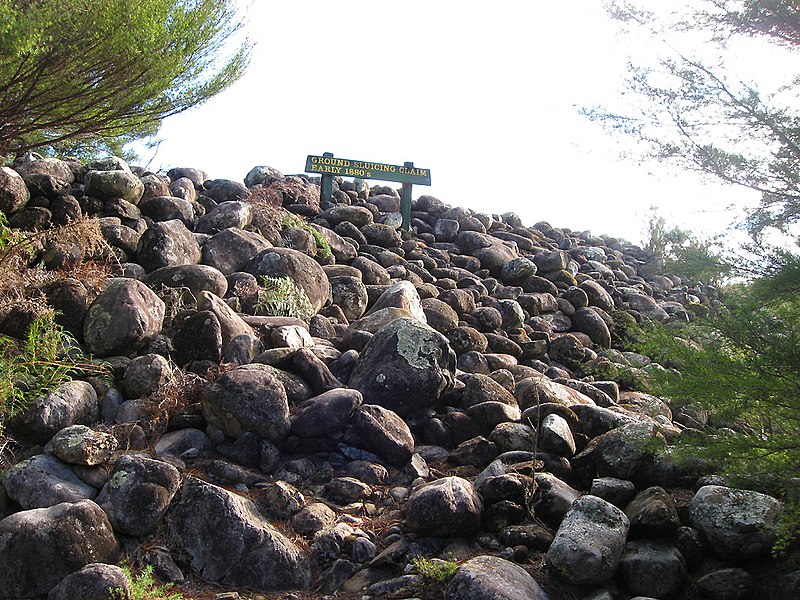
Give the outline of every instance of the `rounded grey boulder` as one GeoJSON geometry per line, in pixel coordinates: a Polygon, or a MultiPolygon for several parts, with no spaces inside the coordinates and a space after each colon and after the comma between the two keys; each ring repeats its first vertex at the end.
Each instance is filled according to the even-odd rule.
{"type": "Polygon", "coordinates": [[[600,583],[611,578],[616,571],[625,546],[626,537],[629,529],[629,520],[620,509],[600,498],[586,494],[575,501],[565,516],[547,553],[548,562],[558,575],[569,583],[578,584],[587,584],[600,583]]]}
{"type": "Polygon", "coordinates": [[[733,561],[748,560],[769,553],[776,539],[776,521],[782,510],[780,502],[774,498],[755,491],[730,488],[722,486],[709,485],[701,487],[692,500],[690,506],[690,518],[692,525],[702,532],[708,541],[710,549],[721,558],[733,561]]]}
{"type": "Polygon", "coordinates": [[[99,357],[128,354],[141,348],[156,337],[161,330],[165,313],[165,304],[153,291],[140,281],[126,278],[119,278],[111,281],[90,307],[84,323],[84,339],[90,352],[99,357]]]}
{"type": "Polygon", "coordinates": [[[406,504],[406,523],[412,531],[428,536],[457,537],[473,535],[479,529],[483,507],[481,498],[471,483],[461,477],[446,477],[423,485],[414,490],[406,504]]]}
{"type": "Polygon", "coordinates": [[[533,578],[521,567],[507,560],[493,556],[485,555],[473,558],[461,565],[447,587],[444,596],[445,600],[548,600],[548,596],[533,578]]]}

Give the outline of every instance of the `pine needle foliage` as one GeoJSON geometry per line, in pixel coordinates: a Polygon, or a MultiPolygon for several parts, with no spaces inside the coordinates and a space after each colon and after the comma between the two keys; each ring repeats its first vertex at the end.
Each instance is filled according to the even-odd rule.
{"type": "Polygon", "coordinates": [[[125,142],[155,134],[164,118],[200,104],[231,85],[242,75],[249,59],[250,46],[247,40],[229,49],[241,25],[233,0],[13,0],[0,3],[0,155],[18,154],[33,147],[50,154],[87,145],[98,151],[117,153],[125,142]]]}

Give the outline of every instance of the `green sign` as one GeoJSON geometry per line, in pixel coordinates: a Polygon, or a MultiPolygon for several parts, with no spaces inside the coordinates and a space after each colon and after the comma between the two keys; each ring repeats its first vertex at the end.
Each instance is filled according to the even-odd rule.
{"type": "Polygon", "coordinates": [[[308,155],[304,171],[312,173],[319,173],[323,175],[335,175],[367,179],[375,179],[398,182],[408,184],[431,185],[431,179],[430,170],[407,165],[403,166],[324,156],[308,155]]]}

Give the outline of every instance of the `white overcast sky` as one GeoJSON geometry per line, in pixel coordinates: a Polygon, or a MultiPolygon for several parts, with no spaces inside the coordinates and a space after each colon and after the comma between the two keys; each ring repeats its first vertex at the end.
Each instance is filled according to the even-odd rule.
{"type": "Polygon", "coordinates": [[[651,205],[668,220],[704,235],[723,230],[731,218],[723,209],[731,203],[752,201],[754,197],[740,190],[702,181],[696,176],[620,159],[621,144],[579,114],[578,107],[599,104],[618,98],[627,62],[638,53],[637,41],[621,35],[596,1],[470,0],[254,0],[246,16],[246,33],[257,43],[250,68],[242,80],[202,106],[166,120],[159,134],[161,145],[141,156],[152,170],[188,165],[206,170],[210,177],[241,180],[254,165],[269,165],[287,174],[303,172],[306,155],[327,152],[346,158],[397,164],[409,161],[432,172],[432,187],[414,187],[414,196],[429,193],[448,203],[491,213],[517,212],[528,226],[543,219],[557,226],[641,242],[651,205]]]}

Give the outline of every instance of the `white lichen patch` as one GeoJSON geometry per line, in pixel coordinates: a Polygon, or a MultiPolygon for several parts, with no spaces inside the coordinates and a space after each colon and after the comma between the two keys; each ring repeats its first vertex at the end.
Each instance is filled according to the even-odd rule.
{"type": "Polygon", "coordinates": [[[397,353],[403,357],[410,366],[419,369],[428,369],[435,365],[437,356],[441,352],[437,341],[434,336],[435,332],[423,325],[410,320],[397,330],[397,353]]]}
{"type": "Polygon", "coordinates": [[[110,484],[112,488],[117,488],[122,487],[129,476],[132,474],[124,470],[120,470],[113,475],[109,480],[109,484],[110,484]]]}

